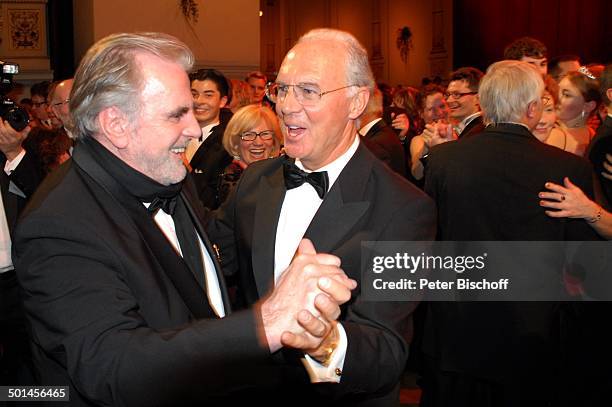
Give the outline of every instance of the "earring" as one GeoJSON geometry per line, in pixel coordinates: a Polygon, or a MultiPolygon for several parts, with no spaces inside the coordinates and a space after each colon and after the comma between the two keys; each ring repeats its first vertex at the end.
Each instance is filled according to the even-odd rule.
{"type": "Polygon", "coordinates": [[[581,115],[581,120],[583,121],[585,120],[585,116],[586,114],[584,110],[582,110],[581,115]]]}

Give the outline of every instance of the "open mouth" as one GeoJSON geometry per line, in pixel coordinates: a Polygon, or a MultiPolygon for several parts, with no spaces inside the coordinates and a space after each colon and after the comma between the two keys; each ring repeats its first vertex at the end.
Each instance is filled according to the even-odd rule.
{"type": "Polygon", "coordinates": [[[265,149],[263,148],[256,148],[252,149],[249,149],[249,152],[251,156],[258,159],[265,158],[265,149]]]}
{"type": "Polygon", "coordinates": [[[286,128],[287,128],[287,132],[290,137],[298,137],[302,135],[306,129],[302,127],[291,125],[287,125],[286,128]]]}
{"type": "Polygon", "coordinates": [[[186,148],[184,147],[174,147],[170,149],[171,152],[175,154],[181,154],[185,152],[186,148]]]}

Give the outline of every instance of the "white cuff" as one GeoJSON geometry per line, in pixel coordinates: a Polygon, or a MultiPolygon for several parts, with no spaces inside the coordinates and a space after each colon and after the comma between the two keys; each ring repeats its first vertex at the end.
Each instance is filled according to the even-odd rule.
{"type": "Polygon", "coordinates": [[[26,153],[25,149],[22,148],[21,152],[12,160],[7,160],[5,164],[4,170],[7,175],[10,175],[18,166],[25,155],[26,153]]]}
{"type": "Polygon", "coordinates": [[[346,333],[340,322],[336,325],[339,336],[338,344],[331,356],[328,366],[323,365],[308,355],[302,358],[302,362],[306,369],[309,375],[311,383],[322,383],[320,382],[336,383],[340,382],[348,345],[348,341],[346,333]]]}

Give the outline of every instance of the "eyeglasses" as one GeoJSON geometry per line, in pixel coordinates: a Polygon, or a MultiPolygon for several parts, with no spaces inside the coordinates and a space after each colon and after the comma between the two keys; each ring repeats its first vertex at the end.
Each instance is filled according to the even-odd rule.
{"type": "Polygon", "coordinates": [[[64,104],[69,102],[70,100],[71,99],[66,99],[66,100],[55,103],[52,103],[51,106],[56,107],[58,107],[64,104]]]}
{"type": "Polygon", "coordinates": [[[34,102],[32,103],[33,107],[37,108],[41,108],[40,107],[47,104],[47,101],[42,101],[44,102],[34,102]]]}
{"type": "Polygon", "coordinates": [[[444,93],[444,98],[447,99],[451,98],[456,99],[456,100],[461,98],[464,96],[469,95],[473,95],[479,93],[477,92],[446,92],[448,93],[444,93]]]}
{"type": "Polygon", "coordinates": [[[268,141],[266,140],[271,140],[274,136],[274,132],[271,130],[266,130],[259,132],[251,131],[247,131],[243,132],[240,136],[241,140],[250,142],[253,141],[259,136],[261,140],[268,141]]]}
{"type": "Polygon", "coordinates": [[[304,106],[311,106],[317,104],[324,95],[357,85],[347,85],[333,90],[323,91],[316,85],[312,84],[286,84],[272,83],[267,86],[266,94],[272,102],[276,103],[285,99],[288,94],[290,86],[292,87],[294,96],[298,103],[302,104],[304,106]]]}

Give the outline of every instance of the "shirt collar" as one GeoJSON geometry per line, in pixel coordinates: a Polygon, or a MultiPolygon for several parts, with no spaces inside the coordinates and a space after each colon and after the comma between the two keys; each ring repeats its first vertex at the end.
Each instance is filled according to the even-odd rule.
{"type": "Polygon", "coordinates": [[[202,141],[205,141],[210,134],[211,134],[212,130],[215,126],[219,125],[220,122],[218,121],[215,122],[202,127],[202,141]]]}
{"type": "Polygon", "coordinates": [[[368,133],[373,126],[377,123],[383,119],[381,118],[377,118],[371,121],[360,129],[358,133],[360,134],[358,135],[364,136],[368,133]]]}
{"type": "Polygon", "coordinates": [[[482,114],[479,110],[463,119],[456,127],[456,131],[460,134],[472,121],[478,117],[480,117],[482,114]]]}
{"type": "Polygon", "coordinates": [[[491,126],[494,127],[500,125],[509,124],[516,125],[524,127],[527,131],[531,133],[531,129],[524,123],[508,121],[508,122],[491,123],[487,125],[487,127],[491,126]]]}
{"type": "MultiPolygon", "coordinates": [[[[329,182],[329,190],[331,188],[338,177],[344,168],[353,156],[358,148],[360,141],[358,134],[356,134],[353,142],[349,148],[342,155],[332,162],[323,167],[316,170],[317,171],[327,171],[329,182]]],[[[309,170],[304,168],[299,159],[295,159],[295,164],[301,169],[307,172],[313,172],[309,170]]]]}

